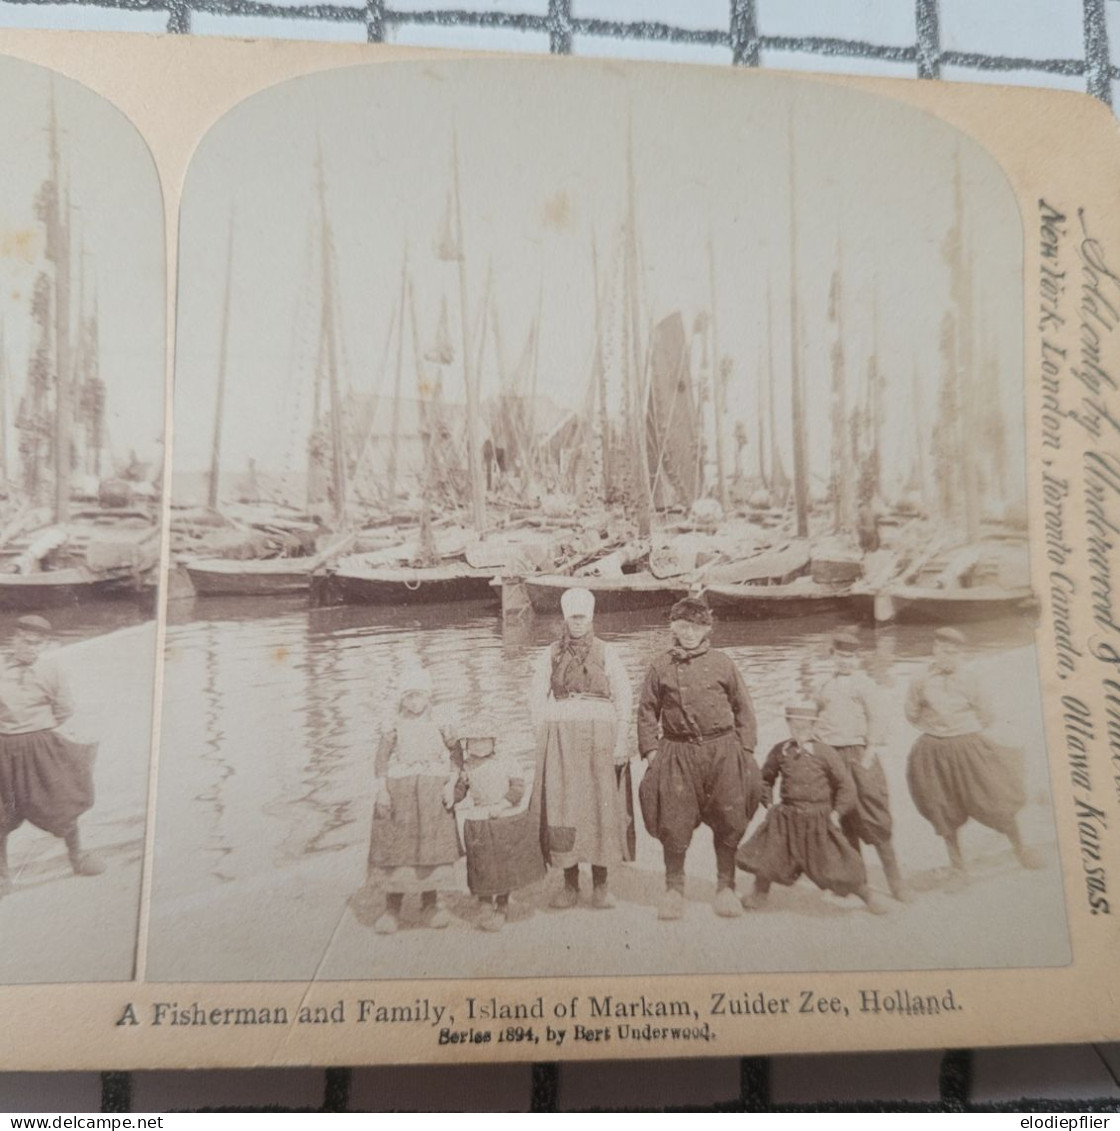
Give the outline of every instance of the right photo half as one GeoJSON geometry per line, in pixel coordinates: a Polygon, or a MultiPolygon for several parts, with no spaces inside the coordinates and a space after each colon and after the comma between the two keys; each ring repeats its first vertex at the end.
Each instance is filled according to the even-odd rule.
{"type": "Polygon", "coordinates": [[[1042,714],[1026,488],[1023,219],[1006,175],[981,146],[926,113],[850,87],[765,73],[486,61],[346,68],[287,81],[232,109],[199,144],[184,187],[180,225],[170,567],[146,979],[162,983],[993,969],[1066,966],[1070,950],[1042,714]]]}

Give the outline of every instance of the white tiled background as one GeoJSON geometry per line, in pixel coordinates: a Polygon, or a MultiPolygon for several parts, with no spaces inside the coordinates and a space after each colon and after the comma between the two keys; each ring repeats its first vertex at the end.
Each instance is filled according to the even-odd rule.
{"type": "MultiPolygon", "coordinates": [[[[84,29],[390,42],[467,48],[653,59],[1034,85],[1086,91],[1120,106],[1120,0],[469,0],[443,11],[436,0],[334,0],[320,8],[293,0],[85,0],[58,3],[0,0],[0,26],[84,29]]],[[[90,1111],[107,1102],[151,1112],[200,1108],[270,1107],[369,1110],[499,1110],[691,1107],[722,1105],[881,1104],[1013,1104],[1026,1097],[1069,1103],[1094,1100],[1120,1111],[1120,1045],[978,1051],[966,1057],[967,1096],[943,1087],[941,1052],[771,1058],[762,1074],[736,1060],[583,1065],[537,1070],[537,1089],[530,1068],[370,1069],[328,1073],[316,1069],[134,1074],[105,1088],[97,1073],[0,1073],[0,1111],[90,1111]]]]}

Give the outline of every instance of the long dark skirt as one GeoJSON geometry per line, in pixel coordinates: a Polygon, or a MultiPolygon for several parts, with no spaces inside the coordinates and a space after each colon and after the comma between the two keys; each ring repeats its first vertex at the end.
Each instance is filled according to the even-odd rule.
{"type": "Polygon", "coordinates": [[[483,820],[466,820],[462,828],[466,854],[468,887],[472,894],[482,897],[507,894],[544,878],[546,869],[540,843],[540,818],[538,812],[528,809],[520,814],[483,820]]]}
{"type": "Polygon", "coordinates": [[[873,846],[882,844],[892,838],[892,821],[886,775],[879,760],[876,756],[869,767],[860,765],[866,749],[862,746],[832,747],[840,755],[851,773],[856,790],[857,802],[856,807],[841,819],[841,827],[851,841],[860,841],[873,846]]]}
{"type": "Polygon", "coordinates": [[[998,745],[979,732],[947,739],[923,734],[915,743],[908,758],[907,781],[915,806],[942,837],[952,834],[971,818],[1000,832],[1006,832],[1025,803],[1026,795],[1021,752],[1015,748],[998,745]]]}
{"type": "Polygon", "coordinates": [[[772,808],[763,824],[738,851],[736,861],[739,868],[773,883],[790,886],[803,874],[819,887],[842,895],[850,894],[866,884],[866,871],[860,855],[846,840],[841,830],[830,819],[830,808],[826,805],[798,805],[782,803],[772,808]]]}
{"type": "Polygon", "coordinates": [[[25,734],[0,736],[0,835],[6,835],[26,821],[53,835],[65,836],[74,829],[79,817],[91,808],[94,802],[93,766],[97,745],[76,743],[62,737],[55,730],[43,730],[25,734]]]}
{"type": "Polygon", "coordinates": [[[461,856],[457,826],[454,816],[442,803],[446,777],[413,775],[386,779],[391,801],[391,813],[379,814],[375,807],[371,832],[369,864],[376,868],[419,867],[452,864],[461,856]]]}

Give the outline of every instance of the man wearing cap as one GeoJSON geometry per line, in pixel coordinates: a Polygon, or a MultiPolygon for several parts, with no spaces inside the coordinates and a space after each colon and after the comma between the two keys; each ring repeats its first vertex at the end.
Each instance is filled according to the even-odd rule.
{"type": "Polygon", "coordinates": [[[984,732],[996,719],[982,681],[962,666],[963,634],[952,628],[940,628],[934,634],[931,665],[911,681],[905,707],[907,720],[922,732],[911,750],[907,766],[908,785],[916,807],[946,843],[951,869],[949,888],[965,887],[969,879],[958,839],[959,829],[971,818],[1007,836],[1022,867],[1033,869],[1042,867],[1042,862],[1022,841],[1016,816],[1027,800],[1019,751],[996,744],[984,732]]]}
{"type": "Polygon", "coordinates": [[[78,820],[94,803],[92,764],[96,747],[78,744],[59,735],[57,728],[74,713],[70,692],[56,663],[42,652],[53,632],[50,623],[39,615],[19,617],[15,630],[0,661],[0,897],[12,890],[7,857],[7,837],[25,821],[65,840],[72,869],[76,875],[93,876],[106,870],[98,855],[81,850],[78,820]]]}
{"type": "Polygon", "coordinates": [[[638,707],[638,747],[648,766],[639,791],[644,822],[649,833],[663,844],[667,890],[658,908],[659,919],[679,919],[684,913],[685,856],[696,828],[702,823],[712,829],[716,856],[716,913],[727,918],[743,914],[734,890],[736,850],[759,803],[762,787],[753,754],[756,743],[756,721],[751,698],[736,666],[727,654],[710,648],[713,615],[703,601],[687,597],[674,604],[669,617],[674,646],[652,662],[643,686],[638,707]]]}
{"type": "Polygon", "coordinates": [[[572,908],[579,903],[579,864],[592,865],[592,908],[609,910],[616,902],[608,887],[608,869],[633,856],[627,738],[632,702],[630,683],[617,651],[595,636],[593,629],[594,595],[584,588],[570,588],[562,595],[561,606],[565,621],[562,637],[540,656],[533,676],[530,709],[538,740],[537,774],[534,786],[541,816],[542,846],[548,863],[563,870],[564,882],[550,902],[554,909],[572,908]]]}
{"type": "Polygon", "coordinates": [[[842,632],[833,636],[830,648],[835,671],[819,688],[816,695],[817,714],[815,737],[828,746],[846,763],[856,789],[856,805],[841,817],[841,827],[851,847],[859,853],[861,842],[874,846],[880,858],[891,895],[905,903],[911,898],[902,880],[893,846],[888,787],[880,756],[885,752],[885,723],[879,688],[858,663],[859,639],[851,632],[842,632]]]}

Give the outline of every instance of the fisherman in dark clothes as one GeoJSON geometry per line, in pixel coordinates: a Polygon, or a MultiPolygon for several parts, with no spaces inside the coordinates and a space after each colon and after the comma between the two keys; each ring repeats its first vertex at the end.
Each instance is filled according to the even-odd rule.
{"type": "Polygon", "coordinates": [[[816,696],[817,714],[815,736],[842,758],[851,774],[858,802],[841,820],[841,827],[851,846],[858,852],[861,842],[874,846],[880,858],[891,894],[902,903],[912,898],[901,877],[892,841],[892,823],[887,782],[881,759],[886,750],[884,716],[880,690],[868,674],[859,667],[859,639],[852,633],[839,633],[830,642],[835,671],[820,687],[816,696]]]}
{"type": "Polygon", "coordinates": [[[64,677],[52,658],[42,653],[54,630],[48,621],[38,615],[18,618],[15,631],[0,662],[0,897],[12,891],[7,855],[7,837],[25,821],[65,840],[72,869],[79,876],[96,876],[105,871],[106,863],[95,853],[82,851],[78,820],[94,803],[92,765],[97,746],[76,743],[58,734],[58,728],[73,714],[72,698],[64,677]]]}
{"type": "Polygon", "coordinates": [[[1027,800],[1019,751],[996,744],[984,733],[996,718],[982,683],[962,666],[963,634],[952,628],[940,628],[934,633],[932,661],[927,669],[914,678],[909,689],[905,707],[907,720],[922,732],[910,752],[906,777],[915,806],[946,842],[951,868],[949,888],[966,887],[968,876],[958,839],[959,829],[971,818],[1007,836],[1022,867],[1030,869],[1042,868],[1043,862],[1022,842],[1016,816],[1027,800]]]}
{"type": "Polygon", "coordinates": [[[857,808],[857,794],[845,761],[827,745],[813,739],[817,708],[811,704],[788,706],[785,713],[792,737],[773,746],[762,768],[763,804],[770,808],[765,822],[738,851],[737,866],[755,875],[753,892],[743,897],[743,907],[756,910],[764,905],[773,882],[788,886],[804,875],[820,888],[841,895],[856,894],[874,915],[886,912],[871,895],[862,858],[830,816],[834,810],[843,818],[857,808]],[[772,807],[773,786],[781,778],[780,803],[772,807]]]}
{"type": "Polygon", "coordinates": [[[711,649],[712,613],[703,601],[687,597],[673,605],[669,619],[675,646],[652,662],[641,693],[638,712],[638,745],[647,767],[639,792],[644,822],[650,835],[662,842],[666,875],[666,890],[658,909],[659,919],[680,919],[684,913],[685,857],[695,829],[702,823],[712,829],[717,864],[715,912],[722,917],[737,917],[743,912],[735,893],[735,852],[760,801],[761,784],[753,753],[756,742],[756,721],[751,699],[737,667],[727,654],[711,649]]]}

